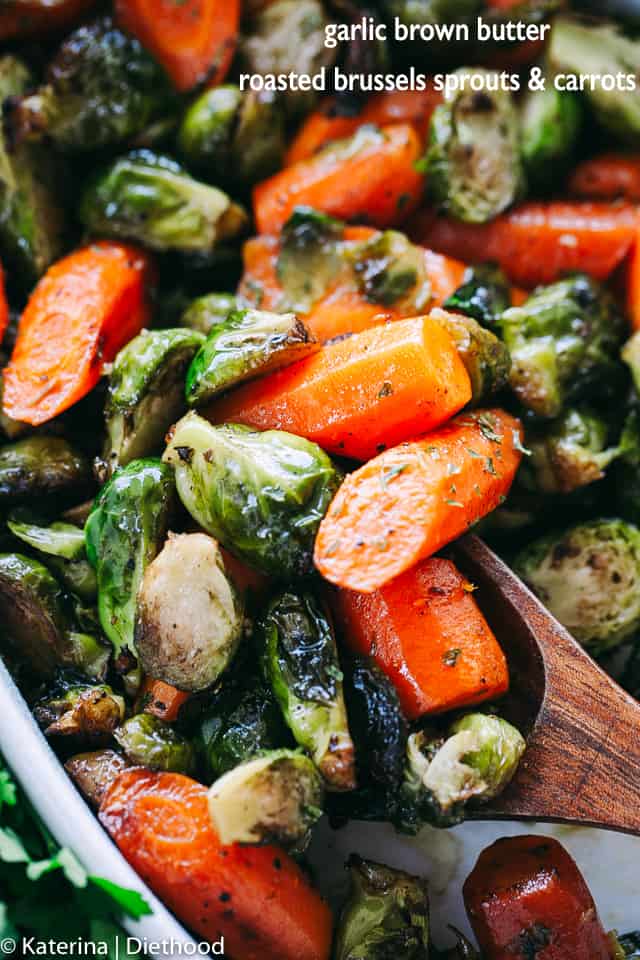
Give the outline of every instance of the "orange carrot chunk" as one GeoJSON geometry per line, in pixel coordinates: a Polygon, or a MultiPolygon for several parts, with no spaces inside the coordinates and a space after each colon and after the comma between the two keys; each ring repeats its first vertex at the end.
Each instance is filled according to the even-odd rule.
{"type": "Polygon", "coordinates": [[[139,708],[145,712],[150,713],[167,722],[171,723],[176,721],[181,707],[191,696],[188,692],[182,691],[163,681],[150,678],[145,678],[140,694],[139,708]]]}
{"type": "Polygon", "coordinates": [[[397,225],[418,206],[423,193],[424,177],[415,167],[424,150],[415,129],[405,123],[377,129],[365,127],[352,137],[329,145],[311,158],[292,165],[255,187],[253,196],[255,219],[259,233],[273,234],[279,232],[297,206],[311,207],[347,221],[362,219],[381,227],[397,225]]]}
{"type": "Polygon", "coordinates": [[[636,240],[623,269],[622,274],[625,284],[627,314],[628,314],[633,330],[640,330],[640,224],[639,222],[636,240]]]}
{"type": "Polygon", "coordinates": [[[16,37],[23,37],[43,33],[50,33],[54,30],[70,25],[86,10],[95,5],[95,0],[4,0],[0,14],[0,42],[16,37]]]}
{"type": "Polygon", "coordinates": [[[575,862],[556,839],[530,835],[504,838],[497,841],[483,852],[464,886],[464,897],[468,916],[486,960],[528,960],[534,956],[537,960],[611,960],[613,955],[611,943],[600,922],[592,896],[575,862]]]}
{"type": "Polygon", "coordinates": [[[314,441],[329,452],[361,460],[368,460],[386,447],[426,432],[443,423],[468,403],[472,395],[469,377],[449,334],[428,316],[383,325],[326,346],[316,353],[280,371],[241,387],[211,405],[205,414],[215,423],[234,422],[262,429],[284,430],[314,441]]]}
{"type": "Polygon", "coordinates": [[[508,492],[521,459],[521,426],[518,420],[500,409],[462,413],[445,426],[415,442],[402,444],[385,452],[346,477],[320,525],[315,546],[314,562],[320,573],[329,581],[341,587],[371,594],[457,537],[500,504],[508,492]]]}
{"type": "Polygon", "coordinates": [[[347,590],[337,590],[332,599],[332,606],[346,642],[355,652],[372,657],[396,687],[403,710],[409,719],[474,705],[505,693],[509,682],[506,658],[471,593],[472,588],[450,560],[428,558],[373,593],[365,594],[347,590]]]}
{"type": "Polygon", "coordinates": [[[98,383],[104,363],[112,361],[120,349],[145,326],[150,316],[146,286],[151,272],[148,256],[136,248],[116,243],[103,242],[81,248],[53,265],[37,285],[20,320],[17,338],[11,360],[4,372],[3,412],[14,419],[38,426],[63,412],[87,394],[98,383]]]}
{"type": "Polygon", "coordinates": [[[116,19],[122,28],[137,37],[164,67],[178,90],[186,91],[205,81],[212,85],[221,83],[229,69],[234,54],[240,19],[241,0],[148,0],[115,0],[116,19]]]}
{"type": "Polygon", "coordinates": [[[413,219],[408,231],[414,241],[469,263],[496,260],[513,282],[528,288],[553,282],[566,273],[578,270],[585,272],[600,280],[605,280],[626,256],[635,238],[637,219],[636,209],[630,205],[614,206],[609,204],[556,202],[552,203],[529,203],[516,208],[491,222],[483,225],[466,224],[434,215],[433,211],[424,211],[413,219]]]}
{"type": "Polygon", "coordinates": [[[101,804],[99,818],[127,860],[179,919],[197,934],[213,942],[224,936],[225,954],[243,960],[329,960],[332,929],[331,912],[299,867],[282,849],[274,846],[222,845],[209,818],[206,787],[183,775],[135,769],[123,772],[110,787],[101,804]]]}
{"type": "Polygon", "coordinates": [[[640,155],[612,154],[601,155],[583,162],[573,171],[568,184],[569,192],[573,195],[591,200],[615,200],[621,198],[633,203],[640,203],[640,155]]]}

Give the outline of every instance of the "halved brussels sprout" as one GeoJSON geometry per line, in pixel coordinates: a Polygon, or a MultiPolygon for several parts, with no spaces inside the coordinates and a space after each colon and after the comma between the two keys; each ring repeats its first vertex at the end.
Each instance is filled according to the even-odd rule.
{"type": "Polygon", "coordinates": [[[481,405],[488,401],[508,384],[511,361],[509,352],[503,342],[490,331],[470,317],[436,308],[429,315],[448,332],[453,340],[459,355],[469,375],[472,389],[471,405],[476,406],[481,405]]]}
{"type": "MultiPolygon", "coordinates": [[[[344,223],[326,214],[307,207],[297,207],[282,229],[276,269],[278,281],[284,291],[282,309],[292,310],[301,313],[308,313],[316,301],[323,297],[344,265],[338,246],[344,232],[344,223]]],[[[368,135],[368,126],[362,136],[368,135]]]]}
{"type": "Polygon", "coordinates": [[[556,89],[551,78],[547,78],[545,90],[529,90],[521,103],[521,151],[528,182],[540,189],[553,188],[572,164],[582,128],[584,114],[582,104],[577,94],[556,89]]]}
{"type": "Polygon", "coordinates": [[[139,589],[135,633],[135,644],[143,669],[147,674],[184,690],[199,691],[212,685],[233,659],[241,639],[243,627],[243,604],[225,570],[223,559],[216,541],[202,533],[177,535],[171,534],[163,548],[146,569],[139,589]]]}
{"type": "Polygon", "coordinates": [[[190,365],[186,380],[186,399],[190,406],[202,405],[220,393],[249,379],[268,373],[293,363],[320,348],[317,340],[293,313],[276,313],[248,309],[232,312],[226,319],[214,327],[190,365]]]}
{"type": "Polygon", "coordinates": [[[620,375],[618,357],[624,326],[624,321],[612,296],[590,277],[579,274],[535,291],[522,306],[510,308],[502,314],[501,329],[512,360],[510,383],[520,402],[541,417],[552,418],[559,416],[566,403],[584,398],[616,383],[620,375]]]}
{"type": "Polygon", "coordinates": [[[311,829],[322,814],[323,790],[322,780],[312,761],[300,751],[286,750],[275,750],[241,763],[214,782],[209,791],[208,799],[210,816],[222,844],[242,843],[247,844],[275,843],[287,849],[295,848],[299,852],[307,846],[311,829]]]}
{"type": "Polygon", "coordinates": [[[178,146],[187,163],[200,170],[205,179],[218,182],[250,186],[276,172],[281,166],[286,143],[284,117],[281,103],[272,92],[242,91],[236,85],[224,85],[207,90],[186,110],[178,134],[178,146]]]}
{"type": "Polygon", "coordinates": [[[144,331],[132,340],[118,353],[110,374],[109,392],[105,410],[107,437],[105,460],[110,471],[135,459],[154,454],[161,445],[166,432],[185,410],[184,393],[184,380],[190,363],[204,341],[203,335],[195,331],[178,328],[165,330],[144,331]]]}
{"type": "Polygon", "coordinates": [[[525,741],[517,729],[503,719],[492,715],[471,712],[455,721],[444,736],[428,730],[421,730],[411,734],[408,740],[405,773],[400,795],[397,826],[406,832],[415,833],[426,822],[438,827],[447,827],[463,821],[466,804],[470,801],[487,801],[502,792],[514,775],[526,746],[525,741]]]}
{"type": "Polygon", "coordinates": [[[429,189],[441,207],[457,219],[472,223],[484,223],[494,218],[512,204],[524,190],[524,177],[520,155],[518,114],[510,94],[504,90],[490,91],[490,72],[479,68],[462,68],[455,73],[461,89],[446,95],[444,103],[436,108],[432,117],[430,131],[430,145],[426,160],[429,189]],[[487,89],[476,92],[463,80],[480,75],[487,76],[487,89]]]}
{"type": "Polygon", "coordinates": [[[493,264],[488,263],[469,267],[465,272],[462,285],[443,303],[444,309],[470,317],[485,327],[495,329],[502,313],[511,306],[511,294],[509,284],[501,269],[493,264]]]}
{"type": "Polygon", "coordinates": [[[235,294],[225,293],[212,293],[193,300],[180,316],[180,325],[186,327],[203,334],[208,335],[215,326],[225,320],[231,312],[240,309],[239,301],[235,294]]]}
{"type": "Polygon", "coordinates": [[[552,533],[533,542],[516,557],[514,568],[554,615],[580,643],[597,652],[615,647],[633,635],[640,626],[640,530],[632,524],[616,519],[588,521],[574,526],[562,533],[552,533]]]}
{"type": "Polygon", "coordinates": [[[178,99],[165,73],[134,37],[122,33],[107,16],[73,30],[62,44],[48,69],[46,84],[33,93],[8,103],[7,123],[14,140],[49,138],[65,150],[88,151],[128,140],[159,119],[165,119],[175,113],[178,99]]]}
{"type": "Polygon", "coordinates": [[[107,684],[99,686],[73,686],[66,689],[62,693],[39,702],[34,709],[34,715],[47,737],[58,736],[73,736],[91,741],[108,739],[125,718],[125,702],[121,696],[115,694],[107,684]]]}
{"type": "Polygon", "coordinates": [[[236,237],[245,230],[248,220],[245,211],[221,190],[195,180],[175,160],[146,150],[137,150],[111,163],[84,192],[78,215],[90,234],[134,240],[154,250],[206,254],[225,241],[236,237]]]}
{"type": "Polygon", "coordinates": [[[98,495],[85,526],[87,557],[96,570],[98,583],[98,609],[103,630],[113,644],[116,669],[123,674],[136,667],[134,629],[137,594],[146,568],[158,553],[165,538],[175,488],[171,469],[162,462],[150,460],[136,460],[118,470],[98,495]]]}
{"type": "Polygon", "coordinates": [[[349,256],[360,287],[367,300],[388,307],[392,307],[406,314],[418,314],[426,308],[431,299],[432,291],[423,249],[410,243],[404,234],[389,229],[358,246],[349,256]]]}
{"type": "Polygon", "coordinates": [[[131,717],[115,730],[113,735],[128,761],[133,764],[147,767],[153,770],[169,771],[188,775],[193,773],[195,762],[195,752],[190,742],[183,737],[164,721],[149,713],[140,713],[131,717]]]}
{"type": "Polygon", "coordinates": [[[313,546],[317,529],[340,482],[340,475],[327,455],[316,445],[289,433],[278,431],[259,432],[240,425],[213,426],[196,413],[189,413],[173,429],[163,460],[174,467],[178,493],[185,507],[196,521],[234,554],[256,568],[284,579],[303,575],[311,571],[313,546]]]}
{"type": "Polygon", "coordinates": [[[65,769],[82,795],[94,809],[98,809],[108,788],[118,775],[130,766],[129,762],[119,753],[111,749],[100,750],[78,754],[68,759],[64,765],[65,769]]]}
{"type": "Polygon", "coordinates": [[[430,955],[430,931],[428,886],[426,880],[372,861],[366,861],[354,854],[348,861],[351,884],[350,896],[341,913],[336,938],[334,956],[335,960],[385,960],[390,957],[405,960],[423,960],[430,955]]]}
{"type": "Polygon", "coordinates": [[[91,470],[87,459],[73,448],[63,437],[35,435],[0,448],[0,503],[6,505],[55,496],[61,499],[84,493],[91,481],[91,470]]]}
{"type": "Polygon", "coordinates": [[[355,789],[355,765],[354,746],[349,730],[343,691],[343,676],[340,668],[332,625],[327,615],[311,592],[298,593],[286,592],[276,597],[269,606],[262,623],[262,667],[295,740],[310,753],[330,790],[345,791],[355,789]]]}

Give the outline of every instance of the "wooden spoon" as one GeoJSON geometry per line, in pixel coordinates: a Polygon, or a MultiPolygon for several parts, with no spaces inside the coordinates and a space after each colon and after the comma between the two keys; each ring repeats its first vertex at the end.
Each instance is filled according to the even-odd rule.
{"type": "Polygon", "coordinates": [[[499,798],[473,815],[478,819],[525,819],[594,826],[640,835],[640,703],[622,690],[588,655],[501,560],[478,538],[470,535],[453,544],[448,552],[462,571],[478,587],[477,600],[508,656],[512,687],[505,704],[505,716],[513,721],[527,737],[527,750],[514,780],[499,798]]]}

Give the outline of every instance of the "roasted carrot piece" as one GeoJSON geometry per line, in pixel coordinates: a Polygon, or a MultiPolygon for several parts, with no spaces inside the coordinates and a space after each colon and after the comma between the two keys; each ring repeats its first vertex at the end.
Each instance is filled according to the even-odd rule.
{"type": "Polygon", "coordinates": [[[5,286],[4,274],[1,264],[0,266],[0,344],[1,344],[8,326],[10,317],[9,307],[6,295],[5,286]]]}
{"type": "Polygon", "coordinates": [[[316,353],[276,373],[247,384],[212,404],[206,414],[214,423],[236,422],[262,429],[280,429],[305,437],[330,452],[359,460],[367,460],[384,448],[425,432],[443,423],[468,403],[472,395],[469,377],[449,334],[428,316],[383,325],[326,346],[316,353]]]}
{"type": "Polygon", "coordinates": [[[605,280],[626,256],[635,238],[637,219],[636,209],[629,205],[613,206],[608,203],[527,203],[484,225],[465,224],[437,216],[431,211],[424,211],[415,217],[409,227],[409,233],[414,241],[466,262],[497,261],[513,282],[528,288],[552,282],[567,272],[581,270],[600,280],[605,280]]]}
{"type": "Polygon", "coordinates": [[[381,126],[399,123],[407,123],[412,125],[423,141],[426,137],[433,111],[442,99],[442,94],[430,86],[426,91],[413,90],[385,92],[372,96],[358,114],[345,116],[336,112],[336,103],[330,98],[308,117],[292,141],[285,158],[285,166],[310,158],[323,146],[329,142],[351,136],[361,125],[370,124],[381,126]]]}
{"type": "Polygon", "coordinates": [[[69,25],[85,11],[95,5],[95,0],[4,0],[0,14],[0,42],[16,37],[23,37],[45,32],[49,32],[69,25]]]}
{"type": "Polygon", "coordinates": [[[163,681],[145,677],[140,693],[139,708],[145,712],[150,713],[169,723],[176,721],[181,707],[190,697],[189,693],[182,691],[163,681]]]}
{"type": "Polygon", "coordinates": [[[474,705],[505,693],[509,682],[505,656],[472,595],[472,587],[449,560],[431,557],[423,561],[373,593],[367,594],[339,589],[332,594],[331,603],[346,643],[357,653],[373,658],[396,687],[403,710],[409,719],[474,705]]]}
{"type": "Polygon", "coordinates": [[[258,599],[263,599],[268,593],[271,583],[269,577],[261,572],[250,567],[220,546],[226,571],[230,576],[239,593],[246,595],[250,594],[258,599]]]}
{"type": "Polygon", "coordinates": [[[569,192],[573,195],[591,200],[613,200],[621,198],[633,203],[640,203],[640,156],[610,153],[594,157],[578,165],[573,172],[568,183],[569,192]]]}
{"type": "Polygon", "coordinates": [[[350,221],[366,218],[368,222],[381,227],[396,225],[415,209],[423,195],[424,177],[415,167],[423,151],[420,139],[411,125],[399,124],[385,127],[380,130],[370,128],[362,129],[351,138],[331,143],[310,159],[296,163],[256,186],[253,194],[255,218],[259,233],[277,234],[297,206],[312,207],[339,218],[350,221]]]}
{"type": "Polygon", "coordinates": [[[283,850],[274,846],[222,845],[209,818],[206,787],[183,775],[135,769],[123,772],[110,787],[101,804],[99,818],[127,860],[179,919],[199,935],[212,941],[225,937],[225,954],[245,960],[328,960],[331,944],[332,914],[297,864],[283,850]]]}
{"type": "Polygon", "coordinates": [[[115,0],[116,19],[122,28],[137,37],[165,68],[179,91],[186,91],[205,81],[212,85],[221,83],[229,69],[234,54],[240,19],[241,0],[138,0],[115,0]]]}
{"type": "Polygon", "coordinates": [[[146,325],[149,317],[147,285],[152,273],[147,255],[135,248],[117,243],[103,242],[81,248],[53,265],[36,286],[20,320],[17,338],[11,360],[4,372],[3,411],[12,418],[36,425],[46,422],[70,407],[88,393],[100,379],[103,363],[112,361],[119,350],[146,325]]]}
{"type": "Polygon", "coordinates": [[[612,945],[600,922],[592,896],[575,862],[556,839],[529,835],[501,839],[482,852],[464,887],[464,899],[469,918],[486,960],[526,960],[535,956],[536,960],[612,960],[612,945]]]}
{"type": "Polygon", "coordinates": [[[621,277],[624,281],[625,288],[627,313],[634,330],[640,330],[640,224],[638,225],[637,238],[634,244],[621,272],[621,277]]]}
{"type": "Polygon", "coordinates": [[[366,593],[377,590],[463,533],[478,520],[496,508],[507,494],[521,459],[521,426],[518,420],[500,409],[463,413],[440,429],[412,443],[404,443],[385,452],[346,477],[322,522],[316,539],[314,559],[316,567],[325,578],[338,586],[366,593]]]}

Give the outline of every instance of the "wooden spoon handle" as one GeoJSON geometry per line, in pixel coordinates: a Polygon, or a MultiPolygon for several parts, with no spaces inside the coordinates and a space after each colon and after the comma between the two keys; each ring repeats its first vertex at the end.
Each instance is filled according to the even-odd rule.
{"type": "Polygon", "coordinates": [[[507,652],[513,685],[507,704],[507,714],[527,735],[528,749],[516,776],[503,795],[481,813],[483,819],[519,818],[578,823],[640,834],[640,705],[601,670],[568,633],[497,556],[477,538],[469,535],[453,548],[454,559],[479,588],[478,601],[507,652]]]}

